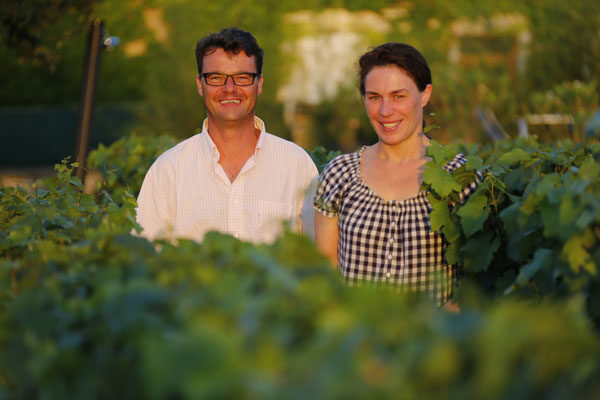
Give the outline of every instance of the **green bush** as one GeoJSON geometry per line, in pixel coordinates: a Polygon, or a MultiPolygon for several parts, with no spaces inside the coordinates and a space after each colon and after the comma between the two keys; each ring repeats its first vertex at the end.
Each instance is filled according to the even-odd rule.
{"type": "Polygon", "coordinates": [[[120,201],[126,191],[137,197],[145,175],[151,165],[159,155],[176,144],[178,140],[172,136],[162,135],[154,138],[129,135],[118,140],[107,147],[102,144],[96,149],[90,152],[87,162],[88,169],[100,171],[102,178],[103,187],[111,193],[116,201],[120,201]]]}
{"type": "Polygon", "coordinates": [[[547,297],[561,297],[579,294],[585,298],[588,313],[600,327],[600,280],[598,274],[600,255],[600,144],[576,145],[568,141],[542,145],[533,139],[518,139],[496,143],[481,149],[476,146],[461,149],[469,154],[466,166],[442,175],[429,173],[437,170],[458,151],[451,146],[443,147],[435,143],[427,150],[432,159],[424,177],[424,187],[430,191],[429,198],[434,210],[431,215],[432,229],[441,229],[450,245],[446,252],[446,259],[463,267],[467,279],[474,280],[480,288],[493,297],[514,296],[538,301],[547,297]],[[475,169],[483,172],[484,177],[476,191],[464,204],[460,204],[458,192],[465,183],[473,179],[475,169]],[[458,206],[448,209],[449,202],[458,206]]]}
{"type": "MultiPolygon", "coordinates": [[[[153,399],[242,398],[491,398],[597,398],[600,393],[600,339],[590,324],[590,302],[595,301],[597,245],[588,243],[587,230],[597,236],[596,195],[599,145],[549,148],[532,141],[506,142],[482,150],[471,145],[468,165],[441,181],[425,173],[433,201],[432,227],[439,225],[451,244],[447,256],[460,257],[467,276],[458,293],[462,296],[461,314],[447,314],[427,299],[402,296],[394,291],[347,287],[307,237],[287,233],[272,245],[255,246],[218,233],[209,233],[201,244],[190,241],[151,243],[130,233],[136,229],[133,198],[116,179],[112,187],[122,192],[122,204],[113,201],[110,189],[87,195],[68,162],[57,166],[57,177],[35,185],[30,192],[17,188],[0,188],[0,398],[20,399],[148,398],[153,399]],[[459,186],[473,177],[476,168],[485,174],[477,192],[462,205],[451,188],[453,178],[459,186]],[[564,247],[576,236],[575,254],[564,247]],[[456,205],[446,216],[449,200],[456,205]]],[[[434,145],[429,149],[435,166],[443,163],[456,149],[434,145]]],[[[322,164],[335,154],[319,148],[312,156],[322,164]]],[[[140,146],[156,147],[147,138],[140,146]]],[[[153,157],[142,157],[146,169],[153,157]]]]}

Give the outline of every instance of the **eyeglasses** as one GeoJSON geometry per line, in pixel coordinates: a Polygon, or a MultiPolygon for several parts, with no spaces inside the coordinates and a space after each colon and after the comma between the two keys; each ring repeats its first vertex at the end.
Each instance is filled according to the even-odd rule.
{"type": "Polygon", "coordinates": [[[231,77],[233,81],[236,86],[249,86],[253,84],[256,77],[261,75],[257,73],[250,73],[246,72],[244,73],[231,74],[211,73],[203,73],[202,75],[207,85],[214,86],[221,86],[225,85],[228,78],[231,77]]]}

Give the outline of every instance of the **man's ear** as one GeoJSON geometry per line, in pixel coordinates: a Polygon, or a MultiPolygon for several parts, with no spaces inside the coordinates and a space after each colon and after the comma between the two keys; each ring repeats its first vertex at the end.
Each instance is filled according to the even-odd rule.
{"type": "Polygon", "coordinates": [[[196,82],[199,94],[201,95],[199,96],[203,96],[203,91],[201,82],[201,78],[200,75],[196,75],[196,82]]]}
{"type": "Polygon", "coordinates": [[[258,81],[258,85],[257,92],[259,96],[262,92],[263,78],[263,77],[261,74],[258,81]]]}

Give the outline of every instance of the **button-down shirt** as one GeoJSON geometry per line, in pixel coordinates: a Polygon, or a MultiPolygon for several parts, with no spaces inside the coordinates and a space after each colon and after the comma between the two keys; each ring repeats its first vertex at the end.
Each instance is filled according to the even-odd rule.
{"type": "Polygon", "coordinates": [[[282,232],[286,221],[291,230],[305,233],[313,237],[314,230],[312,201],[318,177],[318,172],[308,153],[295,144],[266,132],[263,121],[255,117],[255,126],[260,132],[255,150],[232,183],[218,161],[221,154],[207,132],[207,120],[204,121],[202,132],[184,141],[162,154],[154,163],[146,174],[138,199],[137,220],[143,229],[142,235],[150,239],[161,238],[169,239],[184,238],[201,241],[207,231],[219,231],[243,240],[258,243],[272,242],[282,232]]]}

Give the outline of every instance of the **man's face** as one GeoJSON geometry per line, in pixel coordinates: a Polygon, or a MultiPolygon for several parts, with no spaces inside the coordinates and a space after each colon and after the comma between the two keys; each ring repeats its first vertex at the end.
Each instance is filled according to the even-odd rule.
{"type": "MultiPolygon", "coordinates": [[[[254,111],[258,95],[262,92],[263,77],[256,77],[253,84],[249,86],[236,86],[232,77],[228,77],[224,86],[211,86],[207,84],[202,76],[197,76],[197,85],[199,93],[203,96],[209,119],[219,123],[235,123],[254,118],[254,111]]],[[[248,57],[244,51],[240,51],[237,55],[226,53],[222,48],[217,48],[214,52],[204,57],[202,63],[202,73],[211,73],[233,74],[242,73],[256,73],[255,56],[248,57]]]]}

